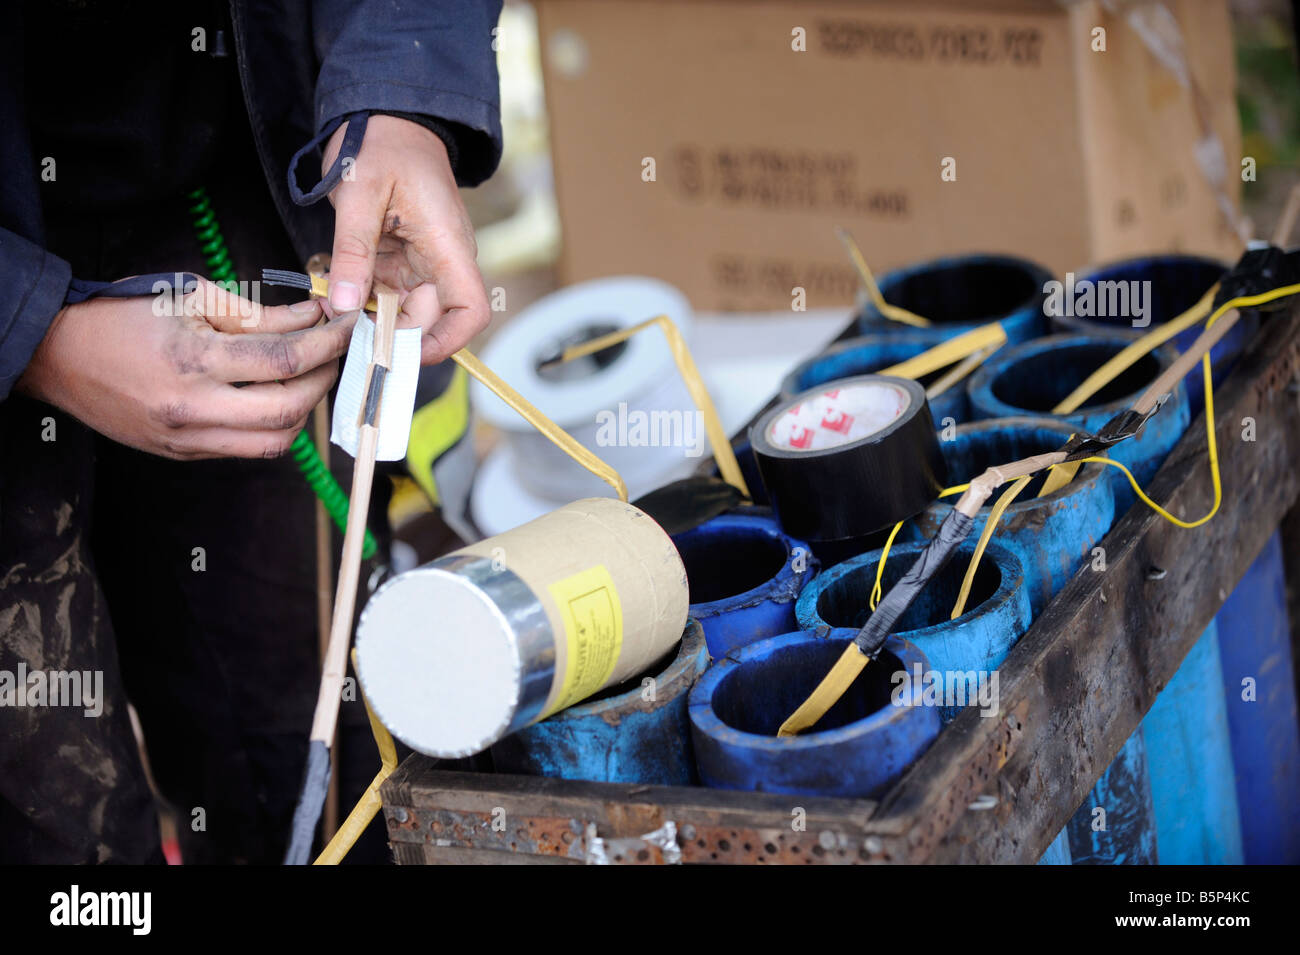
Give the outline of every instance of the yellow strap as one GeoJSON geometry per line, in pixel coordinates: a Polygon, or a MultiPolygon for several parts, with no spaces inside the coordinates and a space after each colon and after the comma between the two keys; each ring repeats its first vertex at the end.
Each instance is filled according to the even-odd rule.
{"type": "Polygon", "coordinates": [[[1052,409],[1052,413],[1064,415],[1074,412],[1120,374],[1157,347],[1183,331],[1199,323],[1209,312],[1219,287],[1217,281],[1194,306],[1170,321],[1162,324],[1132,342],[1102,365],[1052,409]]]}
{"type": "Polygon", "coordinates": [[[1051,466],[1037,497],[1042,498],[1055,492],[1073,480],[1081,465],[1081,461],[1074,461],[1051,466]]]}
{"type": "MultiPolygon", "coordinates": [[[[1051,466],[1037,497],[1043,498],[1053,493],[1072,481],[1081,466],[1081,462],[1068,462],[1051,466]]],[[[1074,438],[1075,434],[1071,433],[1069,440],[1074,438]]]]}
{"type": "Polygon", "coordinates": [[[501,399],[551,442],[555,444],[574,461],[610,485],[621,501],[628,502],[628,493],[624,481],[617,472],[536,408],[467,349],[462,349],[451,356],[454,361],[501,399]]]}
{"type": "MultiPolygon", "coordinates": [[[[1124,465],[1107,457],[1094,456],[1055,466],[1053,470],[1071,468],[1070,478],[1083,463],[1099,463],[1120,469],[1126,476],[1139,499],[1162,517],[1180,528],[1191,529],[1205,524],[1217,513],[1222,501],[1221,476],[1215,435],[1212,370],[1210,355],[1208,351],[1202,359],[1208,459],[1210,463],[1214,500],[1210,511],[1199,520],[1185,521],[1174,516],[1154,502],[1139,485],[1136,479],[1124,465]]],[[[1208,330],[1221,316],[1233,308],[1252,307],[1300,292],[1300,283],[1275,289],[1257,295],[1237,297],[1216,308],[1205,323],[1208,330]]],[[[1003,499],[999,499],[987,523],[963,584],[963,591],[954,610],[953,617],[958,616],[967,595],[984,544],[1001,515],[1003,499]]],[[[1193,323],[1187,320],[1207,301],[1204,297],[1198,304],[1168,325],[1182,324],[1186,327],[1193,323]]],[[[1045,487],[1052,483],[1053,475],[1049,474],[1045,487]]],[[[1156,332],[1165,332],[1169,326],[1164,326],[1156,332]]],[[[1213,289],[1205,295],[1212,300],[1213,289]]],[[[1132,345],[1140,345],[1144,339],[1140,339],[1132,345]]],[[[1058,481],[1057,486],[1063,485],[1065,481],[1058,481]]],[[[1014,484],[1012,490],[1020,493],[1014,484]]],[[[1028,477],[1019,480],[1027,482],[1028,477]]]]}
{"type": "MultiPolygon", "coordinates": [[[[827,675],[800,706],[780,727],[777,736],[782,737],[793,736],[815,725],[842,696],[869,662],[869,658],[858,649],[855,644],[850,644],[827,675]]],[[[874,612],[880,599],[882,574],[890,547],[904,522],[899,521],[893,528],[882,551],[878,565],[876,578],[870,600],[870,607],[874,612]]],[[[963,492],[970,485],[963,485],[943,490],[940,497],[963,492]]]]}
{"type": "Polygon", "coordinates": [[[998,344],[988,346],[970,355],[954,366],[941,377],[932,383],[926,390],[927,399],[931,401],[945,393],[968,376],[1002,346],[998,344]]]}
{"type": "Polygon", "coordinates": [[[913,379],[917,379],[953,364],[983,349],[1004,344],[1007,340],[1005,331],[999,322],[992,322],[946,340],[912,358],[880,370],[876,374],[913,379]]]}
{"type": "Polygon", "coordinates": [[[435,504],[440,503],[433,471],[433,464],[465,434],[469,421],[468,376],[463,367],[457,366],[448,385],[440,395],[416,410],[413,416],[406,460],[408,472],[435,504]]]}
{"type": "Polygon", "coordinates": [[[778,729],[778,737],[794,736],[817,723],[840,698],[866,666],[870,659],[854,643],[850,643],[831,669],[808,698],[800,706],[778,729]]]}
{"type": "MultiPolygon", "coordinates": [[[[313,864],[318,865],[336,865],[343,859],[372,820],[382,807],[382,800],[379,794],[380,787],[397,766],[397,756],[394,741],[390,733],[377,718],[362,692],[362,698],[381,760],[381,768],[352,810],[313,864]]],[[[354,648],[351,655],[354,671],[356,666],[356,656],[354,648]]]]}
{"type": "MultiPolygon", "coordinates": [[[[1053,408],[1053,413],[1063,415],[1072,413],[1141,358],[1173,337],[1198,323],[1209,311],[1219,286],[1217,281],[1194,306],[1169,322],[1164,323],[1135,340],[1102,365],[1053,408]]],[[[1042,498],[1062,488],[1076,476],[1082,463],[1077,461],[1053,466],[1037,496],[1042,498]]]]}
{"type": "Polygon", "coordinates": [[[748,498],[750,494],[725,430],[684,338],[674,322],[667,315],[661,315],[632,326],[566,348],[559,361],[566,362],[595,353],[625,340],[649,327],[658,327],[664,335],[680,374],[697,408],[703,416],[705,428],[718,469],[723,479],[748,498]]]}
{"type": "Polygon", "coordinates": [[[978,566],[989,541],[1003,513],[1032,479],[1028,475],[1018,479],[1002,494],[993,506],[987,519],[974,552],[969,563],[955,604],[949,619],[955,619],[961,616],[964,611],[978,566]]]}
{"type": "Polygon", "coordinates": [[[838,227],[836,233],[845,247],[876,309],[887,319],[916,327],[928,327],[932,324],[928,319],[898,306],[893,305],[885,300],[859,247],[849,231],[838,227]]]}

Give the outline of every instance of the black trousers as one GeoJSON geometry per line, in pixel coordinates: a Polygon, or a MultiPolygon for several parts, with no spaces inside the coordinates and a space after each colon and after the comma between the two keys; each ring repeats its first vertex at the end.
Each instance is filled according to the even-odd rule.
{"type": "MultiPolygon", "coordinates": [[[[0,404],[0,673],[86,671],[102,675],[102,713],[87,717],[85,707],[0,704],[0,862],[161,862],[157,814],[128,721],[128,699],[138,711],[157,789],[176,816],[184,862],[280,862],[302,773],[319,674],[313,495],[290,459],[172,462],[117,445],[43,404],[14,396],[0,404]]],[[[74,275],[105,279],[152,271],[206,271],[181,201],[111,220],[82,221],[52,228],[51,247],[73,262],[74,275]]],[[[301,267],[269,205],[249,202],[250,189],[211,189],[241,279],[257,278],[262,267],[301,267]]],[[[339,741],[342,810],[346,812],[379,767],[361,702],[344,702],[339,741]]],[[[377,820],[348,861],[381,861],[388,857],[381,823],[377,820]]],[[[380,481],[370,521],[385,554],[387,482],[380,481]]],[[[333,468],[347,488],[345,456],[333,468]]],[[[331,565],[337,568],[339,537],[336,533],[331,565]]]]}

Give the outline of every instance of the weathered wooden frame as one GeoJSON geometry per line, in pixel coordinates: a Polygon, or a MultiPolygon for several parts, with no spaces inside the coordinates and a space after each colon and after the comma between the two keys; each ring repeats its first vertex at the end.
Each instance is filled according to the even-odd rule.
{"type": "MultiPolygon", "coordinates": [[[[381,789],[390,839],[399,863],[640,862],[808,863],[907,862],[1033,862],[1040,856],[1142,718],[1274,530],[1282,523],[1300,529],[1295,505],[1300,485],[1300,309],[1268,318],[1228,380],[1215,389],[1216,423],[1224,496],[1217,518],[1195,530],[1180,529],[1139,504],[1118,521],[1104,541],[1106,571],[1082,567],[1018,643],[999,671],[1000,706],[995,717],[967,708],[881,801],[817,798],[679,787],[657,787],[441,771],[423,757],[410,757],[381,789]],[[1254,419],[1254,441],[1243,439],[1247,419],[1254,419]]],[[[1213,503],[1204,421],[1195,420],[1147,490],[1171,512],[1195,518],[1213,503]]],[[[1294,584],[1297,566],[1288,565],[1288,579],[1294,584]]],[[[1300,546],[1288,540],[1289,558],[1300,546]]]]}

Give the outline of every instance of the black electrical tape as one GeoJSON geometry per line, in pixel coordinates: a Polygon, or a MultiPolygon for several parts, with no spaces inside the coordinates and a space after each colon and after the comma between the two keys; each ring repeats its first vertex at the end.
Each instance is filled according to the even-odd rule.
{"type": "Polygon", "coordinates": [[[374,366],[364,405],[363,424],[377,426],[379,406],[388,369],[382,363],[374,366]]]}
{"type": "Polygon", "coordinates": [[[1076,433],[1060,450],[1066,452],[1066,461],[1073,461],[1096,454],[1103,453],[1116,444],[1139,433],[1148,419],[1162,408],[1169,396],[1164,394],[1146,414],[1130,409],[1125,410],[1108,421],[1095,435],[1084,432],[1076,433]]]}
{"type": "Polygon", "coordinates": [[[328,790],[331,768],[329,751],[324,742],[310,739],[302,787],[292,821],[290,840],[284,859],[284,865],[306,865],[310,860],[310,854],[328,790]]]}
{"type": "Polygon", "coordinates": [[[699,526],[705,522],[742,504],[747,500],[735,487],[713,476],[695,476],[677,481],[650,492],[631,503],[654,519],[670,536],[676,536],[699,526]]]}
{"type": "Polygon", "coordinates": [[[941,524],[936,534],[919,554],[909,570],[884,596],[853,641],[863,653],[872,659],[876,658],[898,619],[908,608],[930,579],[938,573],[969,534],[974,522],[972,518],[953,508],[941,524]]]}
{"type": "Polygon", "coordinates": [[[862,375],[826,383],[776,405],[750,429],[750,442],[764,484],[784,530],[794,537],[811,541],[832,541],[872,534],[919,513],[935,499],[946,483],[946,469],[923,388],[913,380],[874,375],[862,375]],[[909,400],[902,413],[887,426],[862,438],[817,451],[776,445],[769,436],[774,422],[796,407],[833,392],[881,384],[904,390],[909,400]]]}
{"type": "MultiPolygon", "coordinates": [[[[1300,283],[1300,252],[1288,253],[1273,245],[1261,245],[1247,250],[1229,272],[1219,280],[1219,288],[1213,303],[1213,308],[1217,309],[1232,299],[1257,295],[1285,286],[1300,283]]],[[[1271,311],[1290,306],[1285,298],[1253,307],[1260,311],[1271,311]]]]}

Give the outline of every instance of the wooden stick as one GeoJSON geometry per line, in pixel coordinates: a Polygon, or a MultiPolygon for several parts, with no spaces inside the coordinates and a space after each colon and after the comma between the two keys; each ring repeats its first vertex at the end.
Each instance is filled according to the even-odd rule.
{"type": "MultiPolygon", "coordinates": [[[[1236,309],[1230,309],[1211,326],[1203,331],[1185,352],[1152,382],[1131,409],[1145,415],[1165,393],[1170,392],[1238,321],[1241,313],[1236,309]]],[[[965,515],[974,517],[996,488],[1007,481],[1032,474],[1039,470],[1064,462],[1067,454],[1058,451],[1038,455],[1007,464],[989,468],[973,480],[954,506],[965,515]]]]}
{"type": "MultiPolygon", "coordinates": [[[[331,631],[333,570],[332,549],[332,521],[322,500],[317,496],[315,503],[316,533],[316,568],[319,665],[323,668],[327,654],[331,631]]],[[[313,411],[312,424],[314,442],[324,458],[328,459],[329,437],[329,418],[328,395],[321,400],[313,411]]],[[[337,830],[339,809],[339,790],[338,777],[332,774],[325,806],[323,823],[326,840],[337,830]]]]}
{"type": "Polygon", "coordinates": [[[973,371],[1002,346],[998,344],[993,344],[979,350],[963,359],[931,384],[926,390],[926,399],[931,400],[943,394],[970,375],[973,371]]]}
{"type": "Polygon", "coordinates": [[[1297,219],[1300,215],[1300,183],[1292,187],[1282,214],[1276,226],[1272,239],[1272,245],[1285,249],[1294,229],[1297,219]]]}
{"type": "MultiPolygon", "coordinates": [[[[330,634],[310,739],[332,747],[336,729],[358,587],[365,531],[374,472],[378,435],[378,407],[372,407],[368,416],[363,404],[357,455],[355,459],[348,514],[334,604],[330,634]]],[[[367,395],[380,365],[386,370],[391,366],[393,339],[398,309],[398,294],[390,289],[376,287],[377,306],[374,352],[367,374],[367,395]]],[[[367,320],[363,313],[357,320],[367,320]]]]}
{"type": "MultiPolygon", "coordinates": [[[[318,664],[323,669],[327,653],[331,628],[332,607],[331,592],[333,588],[332,521],[323,501],[317,496],[315,506],[317,567],[318,664]]],[[[330,438],[330,417],[329,398],[326,394],[313,410],[312,421],[313,440],[324,465],[328,470],[330,438]]],[[[337,830],[339,818],[339,777],[331,773],[323,815],[323,830],[326,841],[337,830]]],[[[305,271],[312,276],[325,276],[330,271],[331,253],[318,252],[309,258],[305,265],[305,271]]]]}
{"type": "Polygon", "coordinates": [[[1240,317],[1238,309],[1230,309],[1218,318],[1213,325],[1203,330],[1189,347],[1161,375],[1157,377],[1133,406],[1133,410],[1146,414],[1161,396],[1174,390],[1177,384],[1200,363],[1203,357],[1236,323],[1240,317]]]}

